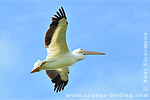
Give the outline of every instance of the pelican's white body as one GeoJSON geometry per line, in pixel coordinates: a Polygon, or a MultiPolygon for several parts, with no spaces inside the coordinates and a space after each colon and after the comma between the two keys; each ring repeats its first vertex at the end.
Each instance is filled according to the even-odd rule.
{"type": "MultiPolygon", "coordinates": [[[[67,67],[72,65],[79,61],[84,59],[85,57],[83,54],[77,53],[80,52],[80,48],[75,50],[71,53],[70,52],[62,54],[61,54],[57,56],[53,57],[51,57],[51,54],[48,54],[48,55],[44,61],[43,62],[46,61],[46,62],[40,69],[40,70],[44,70],[47,69],[52,70],[64,67],[67,67]]],[[[39,61],[34,64],[34,68],[32,69],[34,69],[39,66],[41,65],[39,64],[42,64],[42,61],[38,60],[39,61]]]]}
{"type": "Polygon", "coordinates": [[[70,66],[78,61],[77,59],[73,54],[69,53],[64,53],[66,54],[62,54],[57,56],[53,58],[50,57],[50,59],[48,55],[45,61],[47,61],[47,63],[45,63],[42,67],[42,69],[57,69],[58,68],[70,66]]]}

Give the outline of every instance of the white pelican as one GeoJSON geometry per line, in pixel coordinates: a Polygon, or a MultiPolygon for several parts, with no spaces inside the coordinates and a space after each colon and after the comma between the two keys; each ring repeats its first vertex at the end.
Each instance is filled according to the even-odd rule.
{"type": "Polygon", "coordinates": [[[55,83],[54,90],[54,91],[59,92],[62,90],[63,91],[65,86],[66,86],[68,82],[68,78],[69,70],[68,66],[70,66],[77,62],[78,61],[83,60],[85,57],[85,55],[105,55],[105,53],[96,52],[92,51],[88,51],[81,49],[80,48],[75,50],[71,53],[68,48],[66,42],[66,32],[68,24],[66,15],[64,10],[62,6],[56,13],[58,14],[53,16],[55,16],[56,17],[52,17],[52,24],[51,22],[50,27],[47,31],[45,37],[45,46],[47,49],[48,54],[45,60],[44,61],[38,60],[34,65],[34,67],[31,73],[38,72],[42,70],[46,70],[46,73],[53,83],[55,83]]]}

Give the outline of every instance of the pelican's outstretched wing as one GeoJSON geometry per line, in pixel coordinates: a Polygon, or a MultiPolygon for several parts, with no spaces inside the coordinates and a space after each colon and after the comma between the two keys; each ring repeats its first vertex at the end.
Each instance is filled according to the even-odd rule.
{"type": "Polygon", "coordinates": [[[56,89],[56,92],[60,92],[62,90],[63,91],[65,86],[67,85],[68,81],[69,68],[67,67],[63,67],[65,68],[61,68],[54,70],[46,70],[46,73],[53,83],[55,83],[54,88],[54,92],[56,89]]]}
{"type": "Polygon", "coordinates": [[[66,15],[64,10],[62,6],[59,10],[60,11],[55,12],[58,14],[54,15],[56,17],[52,17],[52,24],[51,22],[50,27],[47,31],[45,37],[45,47],[47,48],[47,52],[50,53],[51,53],[51,57],[53,57],[63,53],[69,52],[69,50],[66,43],[66,34],[67,26],[68,24],[66,15]]]}

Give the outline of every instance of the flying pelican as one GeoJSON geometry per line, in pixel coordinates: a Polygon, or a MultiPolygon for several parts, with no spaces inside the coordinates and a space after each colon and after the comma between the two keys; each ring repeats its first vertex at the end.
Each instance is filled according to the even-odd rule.
{"type": "Polygon", "coordinates": [[[64,10],[62,6],[60,9],[59,7],[59,11],[55,12],[58,13],[52,17],[52,22],[50,25],[50,26],[45,35],[45,46],[47,49],[48,54],[45,60],[43,61],[39,60],[36,62],[35,63],[32,71],[31,72],[31,73],[38,72],[42,70],[46,70],[46,73],[53,83],[55,83],[54,88],[54,92],[56,89],[56,93],[57,93],[64,90],[64,88],[67,84],[68,82],[68,78],[69,70],[68,66],[70,66],[79,61],[84,59],[85,57],[85,55],[105,55],[105,53],[98,52],[92,51],[88,51],[80,48],[75,50],[71,53],[68,48],[67,46],[66,39],[66,32],[68,24],[66,15],[64,10]]]}

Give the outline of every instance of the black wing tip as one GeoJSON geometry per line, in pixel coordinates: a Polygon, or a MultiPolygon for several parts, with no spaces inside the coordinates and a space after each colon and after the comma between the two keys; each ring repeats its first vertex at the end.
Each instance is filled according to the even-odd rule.
{"type": "Polygon", "coordinates": [[[61,6],[61,9],[63,9],[63,6],[61,6]]]}
{"type": "MultiPolygon", "coordinates": [[[[62,18],[66,18],[67,19],[63,6],[62,5],[59,9],[59,15],[60,13],[62,18]]],[[[57,10],[57,12],[58,12],[58,11],[57,10]]]]}
{"type": "Polygon", "coordinates": [[[64,89],[68,82],[68,80],[66,81],[61,80],[61,78],[59,74],[58,75],[50,81],[52,81],[52,83],[55,83],[54,87],[54,91],[56,91],[56,93],[57,93],[64,90],[64,89]]]}
{"type": "Polygon", "coordinates": [[[58,21],[63,18],[66,18],[67,19],[63,6],[61,6],[57,12],[56,10],[56,14],[55,14],[53,18],[52,16],[52,21],[53,21],[50,25],[50,26],[53,25],[57,26],[58,25],[58,21]],[[54,23],[55,23],[55,24],[54,25],[54,23]]]}
{"type": "Polygon", "coordinates": [[[68,78],[66,81],[61,79],[61,77],[59,73],[60,72],[58,72],[55,70],[45,70],[46,73],[51,80],[53,84],[54,83],[55,84],[54,87],[54,91],[56,91],[56,93],[57,93],[64,90],[65,87],[68,83],[68,78]]]}
{"type": "Polygon", "coordinates": [[[68,80],[66,81],[59,80],[59,84],[57,83],[55,83],[54,90],[54,92],[55,90],[57,94],[58,93],[64,90],[64,89],[68,82],[68,80]]]}
{"type": "Polygon", "coordinates": [[[58,11],[56,11],[57,15],[54,15],[55,16],[55,18],[61,19],[61,18],[66,18],[67,19],[63,6],[60,7],[58,11]],[[56,17],[56,16],[58,16],[58,17],[56,17]],[[59,17],[59,18],[58,18],[59,17]]]}

